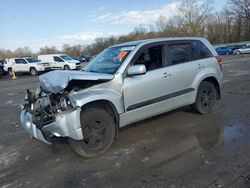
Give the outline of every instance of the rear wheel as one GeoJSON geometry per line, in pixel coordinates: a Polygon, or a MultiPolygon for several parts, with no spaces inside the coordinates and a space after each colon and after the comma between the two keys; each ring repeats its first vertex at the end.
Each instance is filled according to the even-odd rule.
{"type": "Polygon", "coordinates": [[[107,151],[112,144],[115,137],[115,124],[114,120],[110,114],[104,110],[103,109],[95,108],[88,108],[90,109],[83,110],[81,113],[81,123],[82,131],[84,139],[79,141],[69,138],[69,143],[73,150],[78,154],[83,157],[90,158],[98,155],[107,151]]]}
{"type": "Polygon", "coordinates": [[[70,67],[67,65],[65,65],[64,68],[64,70],[70,70],[70,67]]]}
{"type": "Polygon", "coordinates": [[[242,53],[240,51],[236,51],[237,56],[238,55],[242,53]]]}
{"type": "Polygon", "coordinates": [[[37,75],[38,75],[38,71],[34,68],[32,68],[34,67],[30,68],[30,74],[34,76],[37,75]]]}
{"type": "Polygon", "coordinates": [[[12,68],[9,68],[8,70],[8,74],[11,76],[13,76],[12,68]]]}
{"type": "Polygon", "coordinates": [[[198,89],[195,103],[192,106],[195,111],[201,114],[203,114],[211,112],[216,100],[216,94],[217,96],[216,89],[213,83],[205,81],[203,81],[200,85],[198,89]]]}

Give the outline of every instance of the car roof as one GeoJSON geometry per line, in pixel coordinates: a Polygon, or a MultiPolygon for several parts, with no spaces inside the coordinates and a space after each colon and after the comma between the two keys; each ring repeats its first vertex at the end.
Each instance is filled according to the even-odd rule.
{"type": "Polygon", "coordinates": [[[115,47],[130,46],[136,46],[140,44],[142,45],[158,42],[162,42],[176,40],[203,40],[206,38],[198,37],[169,37],[167,38],[157,38],[141,40],[127,42],[111,46],[111,47],[115,47]]]}
{"type": "Polygon", "coordinates": [[[33,58],[31,57],[16,57],[12,58],[8,58],[11,59],[20,59],[33,58]]]}

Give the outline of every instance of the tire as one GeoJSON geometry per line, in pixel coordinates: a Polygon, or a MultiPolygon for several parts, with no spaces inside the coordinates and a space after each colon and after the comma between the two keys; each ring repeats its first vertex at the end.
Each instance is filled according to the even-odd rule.
{"type": "Polygon", "coordinates": [[[201,114],[203,114],[211,112],[215,103],[216,99],[217,93],[216,89],[213,83],[207,81],[203,81],[200,85],[197,92],[196,99],[195,103],[192,106],[193,109],[197,112],[201,114]]]}
{"type": "Polygon", "coordinates": [[[103,153],[109,149],[113,142],[115,137],[115,123],[113,118],[109,113],[102,109],[92,107],[81,112],[81,123],[82,131],[84,139],[79,141],[78,140],[74,140],[70,138],[68,140],[71,147],[77,154],[83,157],[88,158],[94,157],[103,153]]]}
{"type": "Polygon", "coordinates": [[[34,67],[30,68],[30,74],[34,76],[38,75],[38,71],[34,68],[32,68],[34,67]]]}
{"type": "Polygon", "coordinates": [[[70,67],[67,65],[65,65],[64,68],[64,70],[70,70],[70,67]]]}
{"type": "Polygon", "coordinates": [[[240,51],[236,51],[235,54],[238,55],[242,53],[240,51]]]}
{"type": "Polygon", "coordinates": [[[12,69],[13,68],[9,68],[8,70],[8,74],[11,76],[13,76],[12,69]]]}

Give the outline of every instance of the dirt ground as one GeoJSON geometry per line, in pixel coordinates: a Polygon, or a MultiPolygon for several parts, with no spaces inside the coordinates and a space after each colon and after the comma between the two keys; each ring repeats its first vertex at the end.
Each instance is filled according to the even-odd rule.
{"type": "Polygon", "coordinates": [[[204,115],[195,114],[188,106],[132,125],[120,131],[118,138],[106,153],[98,157],[90,159],[84,159],[75,154],[64,139],[57,139],[53,145],[49,146],[29,137],[27,133],[19,127],[19,106],[22,102],[27,88],[32,89],[36,88],[38,77],[27,76],[18,76],[18,80],[12,80],[7,76],[0,77],[0,187],[101,187],[218,187],[250,187],[250,55],[230,55],[223,57],[224,77],[224,82],[222,90],[222,100],[218,101],[212,113],[204,115]]]}

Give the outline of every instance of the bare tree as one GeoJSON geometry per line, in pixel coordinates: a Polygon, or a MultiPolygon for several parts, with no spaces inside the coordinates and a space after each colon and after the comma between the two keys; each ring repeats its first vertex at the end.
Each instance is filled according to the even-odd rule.
{"type": "Polygon", "coordinates": [[[21,48],[22,47],[18,48],[14,51],[15,56],[22,57],[27,56],[31,56],[32,54],[31,49],[30,51],[29,47],[25,47],[21,48]]]}
{"type": "Polygon", "coordinates": [[[229,4],[228,9],[228,14],[233,16],[234,18],[235,34],[237,39],[244,40],[250,40],[250,0],[229,0],[228,3],[229,4]]]}
{"type": "Polygon", "coordinates": [[[60,52],[55,48],[57,47],[52,46],[54,47],[50,47],[46,46],[41,48],[40,49],[39,54],[52,54],[60,52]]]}
{"type": "Polygon", "coordinates": [[[179,27],[183,36],[204,36],[205,34],[206,20],[208,16],[211,9],[209,1],[199,2],[201,1],[191,0],[183,0],[183,1],[179,7],[179,13],[177,17],[179,27]]]}

